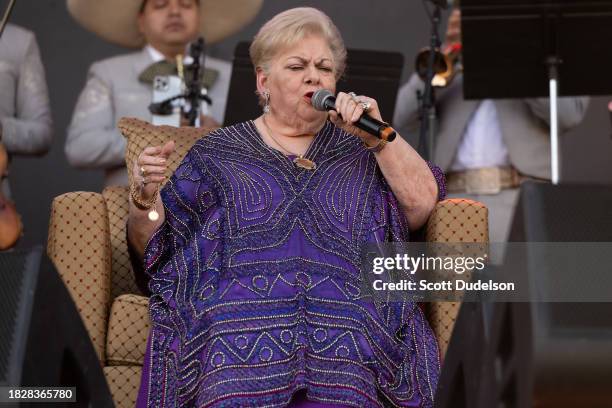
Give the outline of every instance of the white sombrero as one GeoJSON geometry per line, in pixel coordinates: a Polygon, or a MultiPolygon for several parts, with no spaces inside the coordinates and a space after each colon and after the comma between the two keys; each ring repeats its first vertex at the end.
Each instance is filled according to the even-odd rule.
{"type": "MultiPolygon", "coordinates": [[[[67,0],[67,6],[70,13],[81,26],[110,42],[129,48],[138,48],[144,45],[145,41],[137,26],[137,17],[143,0],[67,0]]],[[[263,0],[200,0],[200,30],[207,43],[215,43],[233,34],[238,31],[252,20],[260,10],[263,0]]]]}

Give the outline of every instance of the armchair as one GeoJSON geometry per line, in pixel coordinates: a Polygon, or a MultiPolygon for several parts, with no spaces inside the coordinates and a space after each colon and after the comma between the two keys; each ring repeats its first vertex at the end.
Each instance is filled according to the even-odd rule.
{"type": "MultiPolygon", "coordinates": [[[[128,254],[125,228],[128,214],[128,187],[108,187],[101,194],[90,192],[73,192],[60,195],[53,200],[48,239],[48,253],[69,290],[83,319],[104,370],[114,401],[118,407],[133,407],[136,399],[149,329],[148,299],[141,294],[136,284],[128,254]]],[[[426,227],[426,240],[436,242],[488,242],[487,209],[480,203],[468,200],[450,199],[438,203],[426,227]]],[[[200,129],[156,127],[135,119],[122,119],[118,125],[128,140],[126,159],[130,170],[134,159],[144,146],[161,144],[170,139],[177,141],[175,154],[170,158],[170,171],[176,168],[192,144],[206,132],[200,129]]],[[[456,302],[428,303],[426,307],[429,320],[438,338],[442,356],[446,351],[460,303],[456,302]]]]}

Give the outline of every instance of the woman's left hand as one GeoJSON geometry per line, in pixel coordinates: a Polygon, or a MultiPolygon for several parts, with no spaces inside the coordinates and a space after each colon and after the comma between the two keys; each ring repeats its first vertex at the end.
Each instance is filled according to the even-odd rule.
{"type": "Polygon", "coordinates": [[[336,97],[336,110],[329,111],[330,120],[337,126],[361,139],[369,145],[375,145],[378,139],[374,136],[362,130],[354,125],[363,114],[366,113],[373,118],[382,121],[381,115],[376,100],[362,95],[358,95],[354,96],[343,92],[339,92],[336,97]]]}

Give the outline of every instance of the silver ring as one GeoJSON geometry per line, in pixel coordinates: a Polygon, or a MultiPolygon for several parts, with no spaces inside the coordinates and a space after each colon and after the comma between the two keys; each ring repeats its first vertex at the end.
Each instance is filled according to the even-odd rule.
{"type": "Polygon", "coordinates": [[[371,102],[370,101],[366,102],[363,101],[359,102],[359,103],[364,112],[366,112],[370,110],[371,106],[371,102]]]}
{"type": "Polygon", "coordinates": [[[349,92],[348,94],[351,98],[353,102],[357,103],[359,102],[357,98],[357,94],[356,96],[355,92],[349,92]]]}

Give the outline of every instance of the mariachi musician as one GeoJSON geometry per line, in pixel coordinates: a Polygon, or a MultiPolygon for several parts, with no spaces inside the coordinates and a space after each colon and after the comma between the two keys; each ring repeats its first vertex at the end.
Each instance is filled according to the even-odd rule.
{"type": "MultiPolygon", "coordinates": [[[[68,131],[65,150],[69,163],[80,168],[97,168],[105,170],[105,185],[128,185],[125,161],[126,141],[115,125],[121,117],[129,116],[151,121],[152,115],[148,108],[152,101],[153,85],[154,78],[159,75],[176,75],[178,70],[175,64],[177,55],[185,55],[190,42],[202,34],[208,43],[215,43],[237,31],[254,17],[260,8],[262,0],[226,0],[219,2],[212,0],[67,0],[68,10],[78,23],[107,41],[129,48],[141,48],[137,51],[96,62],[90,68],[85,86],[79,98],[68,131]]],[[[201,118],[200,125],[208,128],[222,125],[231,73],[231,63],[207,55],[202,81],[212,102],[208,115],[201,118]]]]}
{"type": "MultiPolygon", "coordinates": [[[[489,209],[489,229],[491,242],[503,242],[507,240],[521,181],[529,178],[547,181],[551,180],[551,167],[549,125],[549,98],[501,100],[465,100],[463,94],[462,74],[455,69],[456,70],[445,78],[436,77],[432,83],[445,86],[436,92],[436,108],[438,116],[437,132],[433,160],[446,172],[449,196],[470,198],[484,203],[489,209]]],[[[423,80],[416,72],[399,91],[393,124],[397,128],[406,132],[413,131],[419,127],[419,107],[417,91],[425,89],[423,80]]],[[[559,130],[565,132],[576,126],[583,120],[589,101],[588,97],[568,97],[558,99],[559,130]]],[[[443,52],[454,64],[459,61],[461,47],[461,11],[455,7],[449,19],[445,43],[442,47],[443,52]]]]}
{"type": "Polygon", "coordinates": [[[52,122],[47,85],[37,42],[33,32],[13,24],[8,24],[0,29],[1,34],[0,41],[0,103],[0,175],[1,179],[0,200],[0,251],[13,246],[21,234],[21,222],[13,204],[10,200],[10,189],[8,179],[8,164],[12,155],[43,155],[49,150],[52,140],[52,122]]]}

